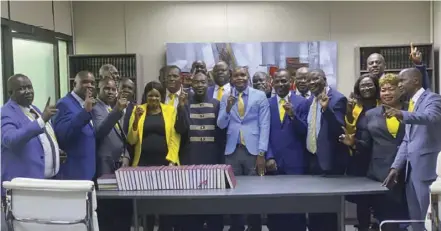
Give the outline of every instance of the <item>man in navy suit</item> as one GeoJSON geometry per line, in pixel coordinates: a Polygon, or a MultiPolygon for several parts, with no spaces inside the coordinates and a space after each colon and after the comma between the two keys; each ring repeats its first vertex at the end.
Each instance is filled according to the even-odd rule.
{"type": "MultiPolygon", "coordinates": [[[[347,101],[346,97],[339,92],[331,88],[327,85],[325,73],[320,69],[309,71],[308,78],[308,84],[312,97],[308,99],[310,106],[307,118],[308,128],[306,140],[306,145],[307,149],[310,153],[310,163],[309,170],[310,174],[319,175],[339,175],[344,174],[346,158],[348,150],[343,144],[338,141],[338,137],[342,134],[347,101]]],[[[338,229],[337,224],[337,214],[328,214],[309,214],[309,220],[308,229],[311,231],[334,231],[338,229]]]]}
{"type": "Polygon", "coordinates": [[[207,96],[210,97],[217,99],[219,101],[221,101],[223,96],[229,94],[231,90],[230,82],[231,72],[227,63],[223,61],[219,61],[214,67],[213,70],[213,74],[215,85],[208,88],[207,91],[207,96]]]}
{"type": "Polygon", "coordinates": [[[92,95],[95,89],[95,78],[92,73],[85,71],[80,71],[75,78],[75,86],[73,91],[69,93],[64,97],[60,99],[57,105],[58,112],[54,118],[54,128],[61,148],[67,152],[67,159],[65,163],[61,165],[60,170],[61,179],[86,180],[93,180],[96,168],[96,142],[92,119],[92,110],[95,100],[92,95]]]}
{"type": "MultiPolygon", "coordinates": [[[[275,90],[277,95],[269,99],[271,116],[270,131],[268,150],[266,157],[267,159],[267,171],[277,175],[298,175],[305,174],[307,165],[305,160],[307,156],[305,143],[307,130],[307,124],[306,119],[309,109],[309,105],[306,99],[290,91],[291,83],[290,73],[284,69],[279,69],[275,74],[273,81],[275,90]]],[[[306,219],[305,214],[272,214],[268,216],[268,227],[270,231],[282,231],[289,227],[294,230],[306,230],[306,219]]]]}
{"type": "MultiPolygon", "coordinates": [[[[7,84],[10,99],[1,109],[1,181],[9,181],[17,177],[35,178],[39,179],[52,178],[58,173],[60,164],[59,155],[60,154],[57,140],[51,124],[50,119],[57,111],[54,105],[50,105],[50,97],[42,114],[36,106],[32,105],[34,98],[34,92],[32,84],[29,78],[22,74],[15,74],[8,79],[7,84]]],[[[4,190],[2,190],[2,197],[6,196],[4,190]]]]}
{"type": "MultiPolygon", "coordinates": [[[[123,115],[120,120],[120,124],[122,125],[122,131],[123,129],[125,135],[129,134],[128,133],[129,123],[130,117],[136,104],[134,101],[135,84],[134,83],[131,79],[128,78],[124,78],[120,81],[118,89],[118,94],[124,94],[129,102],[127,106],[123,111],[123,115]]],[[[126,143],[127,150],[131,160],[133,159],[134,149],[130,144],[126,143]]]]}

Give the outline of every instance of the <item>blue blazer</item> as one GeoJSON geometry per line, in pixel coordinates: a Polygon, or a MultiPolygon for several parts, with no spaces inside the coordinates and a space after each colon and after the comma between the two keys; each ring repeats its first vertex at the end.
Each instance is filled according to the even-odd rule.
{"type": "MultiPolygon", "coordinates": [[[[320,167],[323,171],[343,173],[346,165],[348,153],[348,148],[337,139],[343,132],[342,128],[345,124],[344,119],[346,111],[347,100],[345,96],[339,92],[331,88],[330,88],[327,94],[329,98],[328,108],[321,114],[321,125],[317,140],[317,153],[316,153],[320,167]]],[[[315,97],[310,97],[307,104],[311,105],[315,97]]]]}
{"type": "Polygon", "coordinates": [[[306,147],[307,121],[307,117],[309,110],[309,105],[306,99],[291,92],[290,100],[293,106],[295,116],[292,120],[286,113],[282,123],[280,120],[279,111],[279,104],[277,100],[277,95],[269,99],[271,115],[271,121],[268,152],[266,156],[267,160],[272,158],[276,161],[278,168],[286,172],[293,172],[289,170],[295,171],[298,173],[303,173],[306,168],[306,160],[307,154],[306,147]]]}
{"type": "Polygon", "coordinates": [[[215,90],[215,86],[211,86],[207,88],[207,93],[206,93],[209,98],[213,98],[214,90],[215,90]]]}
{"type": "MultiPolygon", "coordinates": [[[[44,159],[44,150],[38,136],[45,131],[38,124],[37,120],[31,121],[29,119],[15,101],[9,100],[1,109],[1,182],[5,181],[9,181],[17,177],[35,178],[42,179],[44,178],[44,170],[45,166],[44,159]]],[[[41,114],[41,113],[34,105],[33,107],[41,114]]],[[[2,196],[4,196],[4,191],[2,187],[2,196]]]]}
{"type": "Polygon", "coordinates": [[[270,127],[270,116],[269,103],[264,92],[248,87],[248,99],[245,111],[244,118],[240,118],[238,110],[237,101],[233,106],[229,114],[226,111],[227,100],[229,96],[228,94],[224,95],[220,104],[220,109],[217,123],[219,128],[223,129],[227,128],[227,140],[225,152],[226,155],[232,154],[235,150],[238,143],[240,130],[242,131],[246,146],[249,153],[253,155],[257,155],[261,151],[267,152],[270,127]]]}
{"type": "Polygon", "coordinates": [[[61,149],[67,153],[67,159],[65,163],[60,165],[60,178],[64,179],[83,180],[91,180],[94,178],[96,167],[96,143],[94,130],[90,122],[92,118],[91,113],[87,112],[72,95],[70,92],[66,96],[60,99],[56,106],[58,111],[53,121],[55,132],[61,149]]]}

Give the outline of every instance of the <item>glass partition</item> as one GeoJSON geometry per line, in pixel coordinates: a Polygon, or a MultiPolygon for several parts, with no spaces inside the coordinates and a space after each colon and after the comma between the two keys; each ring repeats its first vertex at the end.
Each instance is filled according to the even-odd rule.
{"type": "Polygon", "coordinates": [[[51,97],[51,104],[55,104],[56,98],[55,72],[54,61],[54,45],[51,43],[40,42],[32,40],[28,40],[19,38],[12,38],[13,48],[13,55],[14,73],[16,74],[20,73],[26,75],[31,79],[35,93],[34,104],[41,110],[43,110],[48,97],[51,97]]]}
{"type": "Polygon", "coordinates": [[[68,76],[68,48],[67,43],[66,41],[58,40],[58,47],[59,67],[59,78],[60,96],[61,98],[65,96],[68,92],[70,87],[69,85],[68,76]]]}

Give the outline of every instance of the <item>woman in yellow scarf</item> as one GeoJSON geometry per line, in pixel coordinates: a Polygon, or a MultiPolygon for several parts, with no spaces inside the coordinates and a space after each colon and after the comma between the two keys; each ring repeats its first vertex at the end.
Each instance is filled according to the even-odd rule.
{"type": "MultiPolygon", "coordinates": [[[[348,136],[352,136],[356,139],[360,139],[363,131],[363,126],[365,125],[366,115],[365,117],[367,111],[377,106],[379,97],[379,87],[377,78],[370,74],[365,74],[358,78],[354,86],[353,94],[349,97],[345,119],[346,124],[345,131],[348,136]]],[[[363,150],[359,150],[353,145],[348,145],[350,156],[349,154],[347,167],[346,171],[347,175],[356,176],[366,176],[368,168],[370,157],[369,153],[363,152],[363,150]]],[[[357,208],[358,230],[368,230],[370,226],[370,221],[371,215],[370,206],[365,196],[352,196],[347,197],[348,201],[352,202],[357,204],[357,208]]]]}
{"type": "MultiPolygon", "coordinates": [[[[356,150],[355,153],[361,153],[370,158],[365,162],[369,163],[367,174],[368,177],[379,182],[383,182],[388,174],[402,140],[405,134],[405,126],[395,117],[386,118],[385,113],[384,105],[402,110],[406,110],[406,106],[400,101],[401,93],[399,86],[400,81],[397,75],[393,74],[385,74],[379,81],[381,105],[365,113],[365,122],[357,128],[357,133],[362,132],[360,136],[348,134],[341,135],[341,141],[347,145],[352,147],[356,150]]],[[[404,195],[404,174],[399,174],[402,178],[394,185],[389,186],[390,191],[386,194],[368,196],[364,201],[368,201],[374,212],[375,217],[381,222],[385,220],[402,220],[407,218],[407,207],[404,195]]],[[[387,224],[381,228],[386,231],[399,229],[398,224],[387,224]]]]}

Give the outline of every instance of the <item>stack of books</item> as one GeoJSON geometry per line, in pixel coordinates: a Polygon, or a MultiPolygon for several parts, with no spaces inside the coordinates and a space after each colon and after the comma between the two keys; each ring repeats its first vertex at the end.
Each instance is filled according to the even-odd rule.
{"type": "Polygon", "coordinates": [[[117,182],[115,174],[106,174],[97,179],[98,189],[101,190],[118,190],[117,182]]]}
{"type": "Polygon", "coordinates": [[[235,188],[236,182],[232,167],[229,165],[191,165],[187,166],[160,166],[146,167],[120,168],[115,172],[117,185],[118,189],[123,191],[140,190],[177,190],[200,189],[218,189],[235,188]]]}

